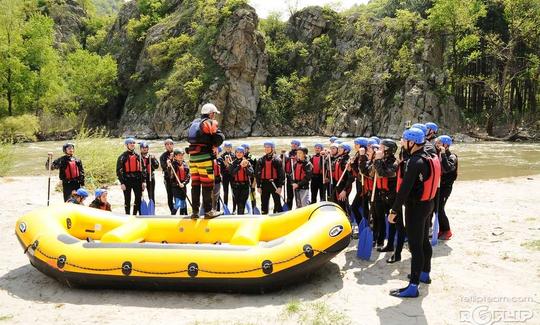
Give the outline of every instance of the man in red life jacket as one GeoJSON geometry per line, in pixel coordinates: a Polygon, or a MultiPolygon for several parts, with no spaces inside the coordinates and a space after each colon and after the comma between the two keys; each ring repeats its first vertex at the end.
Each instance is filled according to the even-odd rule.
{"type": "Polygon", "coordinates": [[[366,200],[368,196],[363,187],[363,178],[360,172],[360,165],[361,161],[367,161],[366,151],[368,144],[368,139],[364,137],[359,137],[354,140],[355,155],[352,160],[351,165],[351,172],[355,179],[356,194],[351,205],[351,209],[355,219],[357,225],[359,225],[363,216],[367,218],[368,214],[368,204],[366,200]]]}
{"type": "Polygon", "coordinates": [[[90,207],[107,211],[111,211],[111,206],[108,201],[108,193],[106,189],[96,189],[95,192],[95,199],[90,203],[89,207],[90,207]]]}
{"type": "Polygon", "coordinates": [[[256,176],[258,192],[261,194],[261,214],[268,214],[269,210],[269,205],[270,195],[273,199],[274,205],[274,213],[282,212],[282,207],[280,197],[284,180],[284,173],[281,160],[279,158],[275,153],[275,143],[272,141],[264,141],[264,149],[265,155],[260,158],[257,163],[257,167],[256,176]]]}
{"type": "MultiPolygon", "coordinates": [[[[375,213],[377,221],[377,227],[386,229],[386,214],[390,209],[395,199],[396,191],[396,179],[398,163],[395,154],[397,150],[397,145],[392,139],[383,139],[380,144],[380,150],[375,151],[374,161],[371,169],[376,172],[377,178],[375,202],[375,213]]],[[[380,252],[390,252],[394,251],[394,243],[397,231],[398,235],[398,243],[394,255],[386,262],[393,263],[401,260],[401,253],[405,235],[405,231],[402,220],[401,210],[397,210],[397,223],[389,225],[388,241],[384,247],[376,249],[380,252]]],[[[384,238],[385,234],[377,233],[384,238]]]]}
{"type": "MultiPolygon", "coordinates": [[[[83,187],[85,183],[85,175],[83,166],[81,160],[74,156],[74,149],[75,147],[73,143],[67,143],[63,145],[62,149],[65,155],[53,161],[51,165],[51,170],[58,169],[59,171],[59,177],[62,182],[64,202],[65,202],[71,197],[72,193],[81,187],[83,187]]],[[[49,161],[52,160],[52,152],[48,152],[49,158],[46,163],[45,167],[49,169],[49,161]]]]}
{"type": "Polygon", "coordinates": [[[213,209],[220,212],[220,200],[221,202],[220,194],[221,196],[222,179],[223,173],[225,166],[223,159],[219,155],[222,150],[222,146],[216,148],[215,157],[213,165],[214,171],[214,176],[215,182],[214,180],[213,199],[214,197],[213,204],[213,209]]]}
{"type": "Polygon", "coordinates": [[[140,212],[140,208],[142,193],[146,187],[146,173],[142,166],[141,156],[135,152],[135,140],[132,138],[126,138],[125,143],[127,150],[118,157],[116,169],[118,179],[121,185],[121,188],[124,194],[124,199],[125,213],[129,215],[131,200],[131,192],[133,191],[134,195],[133,216],[140,212]]]}
{"type": "Polygon", "coordinates": [[[140,143],[140,150],[142,158],[142,167],[145,171],[145,176],[146,188],[148,192],[149,200],[155,201],[155,178],[154,171],[159,168],[159,162],[153,155],[149,154],[149,147],[148,142],[144,141],[140,143]]]}
{"type": "Polygon", "coordinates": [[[313,168],[313,172],[311,180],[311,203],[317,203],[317,193],[320,197],[320,201],[326,201],[326,185],[323,181],[323,169],[325,170],[327,164],[325,161],[325,157],[323,153],[324,148],[322,144],[318,143],[314,145],[315,154],[309,159],[313,168]]]}
{"type": "Polygon", "coordinates": [[[248,197],[249,197],[251,184],[250,183],[250,179],[254,174],[254,170],[249,161],[244,157],[245,151],[244,147],[240,146],[236,148],[235,153],[236,158],[230,166],[229,170],[232,177],[232,183],[233,195],[237,205],[237,215],[243,215],[248,197]]]}
{"type": "Polygon", "coordinates": [[[173,154],[173,160],[168,162],[169,175],[172,179],[171,180],[173,197],[175,202],[175,207],[179,212],[180,215],[188,215],[186,200],[187,194],[187,185],[190,181],[190,171],[187,164],[184,160],[184,151],[180,149],[174,149],[173,154]]]}
{"type": "Polygon", "coordinates": [[[331,200],[339,205],[344,211],[348,211],[348,197],[352,189],[352,184],[354,181],[351,171],[349,154],[352,149],[350,145],[346,143],[342,143],[338,145],[337,156],[332,166],[332,179],[334,186],[331,200]]]}
{"type": "Polygon", "coordinates": [[[170,210],[171,215],[175,215],[176,213],[175,203],[172,191],[172,185],[176,182],[174,179],[174,175],[170,175],[169,172],[168,163],[172,161],[173,159],[174,141],[171,139],[167,139],[163,142],[166,150],[161,155],[159,159],[160,165],[163,172],[164,179],[164,183],[167,194],[167,200],[168,206],[170,210]]]}
{"type": "Polygon", "coordinates": [[[294,198],[294,193],[292,187],[292,165],[296,163],[296,153],[297,149],[301,146],[301,142],[294,138],[291,142],[291,149],[287,155],[282,155],[282,159],[284,159],[285,163],[284,171],[285,173],[287,183],[286,184],[286,198],[287,202],[286,202],[289,207],[292,207],[293,202],[294,198]]]}
{"type": "Polygon", "coordinates": [[[445,207],[447,201],[452,191],[453,184],[458,175],[458,156],[450,151],[450,147],[453,142],[450,136],[442,135],[436,139],[435,144],[438,151],[441,163],[442,171],[439,198],[439,209],[438,217],[440,229],[439,230],[438,238],[444,240],[448,240],[453,236],[450,228],[449,220],[446,214],[445,207]]]}
{"type": "Polygon", "coordinates": [[[439,159],[426,153],[424,148],[425,138],[424,132],[417,128],[410,128],[403,133],[404,147],[409,156],[405,161],[400,162],[397,173],[397,191],[396,198],[387,218],[390,223],[395,223],[398,209],[405,205],[405,222],[409,248],[411,252],[411,269],[409,285],[401,289],[391,290],[390,295],[398,297],[419,297],[418,286],[420,282],[427,283],[431,282],[429,274],[431,270],[432,247],[428,236],[431,216],[434,206],[434,200],[440,178],[440,164],[439,159]]]}
{"type": "Polygon", "coordinates": [[[188,142],[190,143],[188,153],[190,155],[189,166],[191,173],[192,180],[191,189],[193,209],[193,218],[198,218],[198,216],[201,200],[201,189],[203,198],[202,203],[205,214],[204,218],[213,218],[218,216],[222,213],[212,209],[213,196],[214,181],[214,173],[213,162],[215,158],[214,152],[214,148],[220,146],[224,140],[224,135],[218,127],[218,123],[215,119],[216,115],[220,113],[214,104],[208,103],[202,106],[200,118],[195,119],[190,125],[188,132],[188,142]]]}
{"type": "Polygon", "coordinates": [[[296,207],[299,208],[309,205],[311,201],[310,196],[310,192],[309,187],[312,175],[313,166],[309,160],[307,147],[301,145],[297,150],[297,160],[294,165],[293,172],[293,180],[292,187],[294,192],[295,198],[296,207]]]}
{"type": "MultiPolygon", "coordinates": [[[[222,183],[224,197],[223,198],[223,203],[228,206],[229,192],[231,181],[231,176],[229,173],[229,166],[234,158],[234,154],[232,151],[232,143],[228,141],[224,141],[223,144],[224,151],[220,157],[223,164],[221,169],[222,183]]],[[[233,207],[233,211],[234,209],[236,207],[233,207]]]]}

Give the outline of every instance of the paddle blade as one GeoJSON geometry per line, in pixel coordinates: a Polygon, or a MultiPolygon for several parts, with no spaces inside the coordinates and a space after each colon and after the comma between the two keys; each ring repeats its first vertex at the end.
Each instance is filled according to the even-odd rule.
{"type": "Polygon", "coordinates": [[[201,216],[205,215],[205,209],[202,207],[200,207],[199,214],[199,216],[201,216]]]}
{"type": "Polygon", "coordinates": [[[431,241],[431,245],[433,246],[436,246],[438,242],[439,225],[438,218],[438,213],[434,213],[433,229],[431,241]]]}
{"type": "Polygon", "coordinates": [[[257,215],[261,215],[261,213],[257,206],[254,206],[253,209],[253,214],[257,215]]]}
{"type": "Polygon", "coordinates": [[[247,212],[247,214],[252,214],[253,209],[252,208],[251,203],[248,201],[246,201],[246,205],[245,205],[247,212]]]}
{"type": "Polygon", "coordinates": [[[144,199],[141,201],[140,208],[140,215],[146,215],[150,214],[148,212],[148,206],[145,200],[144,199]]]}
{"type": "Polygon", "coordinates": [[[227,205],[222,202],[223,212],[224,210],[224,215],[231,215],[231,212],[227,205]]]}
{"type": "Polygon", "coordinates": [[[365,249],[364,254],[365,260],[370,260],[373,247],[373,232],[371,228],[370,227],[366,227],[365,229],[367,232],[365,242],[365,249]]]}
{"type": "Polygon", "coordinates": [[[150,200],[148,204],[148,211],[149,215],[155,215],[155,205],[153,200],[150,200]]]}
{"type": "Polygon", "coordinates": [[[282,211],[285,212],[289,211],[290,210],[287,204],[288,203],[284,203],[282,207],[282,211]]]}
{"type": "Polygon", "coordinates": [[[367,222],[365,218],[362,218],[362,219],[359,225],[358,224],[359,230],[359,232],[362,232],[367,226],[367,222]]]}

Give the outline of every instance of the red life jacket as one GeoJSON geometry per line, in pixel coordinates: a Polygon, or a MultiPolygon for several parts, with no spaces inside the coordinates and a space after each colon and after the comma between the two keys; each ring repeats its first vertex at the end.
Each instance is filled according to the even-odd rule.
{"type": "Polygon", "coordinates": [[[378,177],[377,180],[377,189],[387,191],[388,193],[389,189],[388,178],[386,177],[378,177]]]}
{"type": "Polygon", "coordinates": [[[296,181],[301,181],[306,175],[303,162],[301,163],[299,162],[295,164],[294,179],[296,181]]]}
{"type": "Polygon", "coordinates": [[[181,182],[185,181],[186,177],[186,172],[183,164],[177,166],[176,173],[180,182],[181,182]]]}
{"type": "Polygon", "coordinates": [[[150,176],[152,173],[152,169],[151,164],[150,157],[144,158],[143,156],[143,164],[145,167],[147,171],[147,175],[150,176]]]}
{"type": "Polygon", "coordinates": [[[423,159],[426,161],[428,161],[430,169],[430,177],[423,182],[423,191],[420,201],[429,201],[435,198],[438,187],[440,183],[441,175],[441,167],[440,160],[436,157],[431,157],[423,159]]]}
{"type": "Polygon", "coordinates": [[[290,174],[292,170],[291,166],[291,162],[293,162],[295,165],[297,160],[296,156],[291,156],[290,158],[286,160],[285,168],[285,172],[290,174]]]}
{"type": "Polygon", "coordinates": [[[273,180],[277,179],[278,175],[277,174],[277,170],[273,164],[273,160],[264,159],[264,163],[262,167],[261,174],[261,179],[264,180],[273,180]]]}
{"type": "Polygon", "coordinates": [[[67,180],[73,180],[79,177],[79,169],[77,165],[75,160],[70,160],[67,164],[65,169],[64,171],[66,179],[67,180]]]}
{"type": "Polygon", "coordinates": [[[312,157],[313,171],[313,175],[320,175],[322,172],[320,164],[321,164],[321,158],[323,158],[319,155],[316,155],[312,157]]]}
{"type": "Polygon", "coordinates": [[[234,181],[240,183],[245,183],[249,181],[249,178],[247,172],[247,168],[242,167],[241,166],[234,176],[234,181]]]}
{"type": "MultiPolygon", "coordinates": [[[[436,157],[421,157],[428,163],[430,170],[430,177],[423,182],[423,191],[421,196],[420,201],[428,201],[432,200],[435,196],[438,188],[441,176],[441,165],[439,159],[436,157]]],[[[402,164],[400,164],[398,168],[397,175],[397,182],[396,191],[400,191],[399,190],[403,181],[402,164]]]]}
{"type": "Polygon", "coordinates": [[[371,192],[373,189],[374,180],[371,178],[364,176],[364,193],[371,192]]]}
{"type": "Polygon", "coordinates": [[[218,162],[216,161],[218,160],[214,160],[213,165],[214,176],[218,177],[221,176],[221,168],[218,162]]]}
{"type": "Polygon", "coordinates": [[[343,170],[341,166],[341,158],[337,158],[339,159],[336,159],[332,173],[332,177],[336,182],[339,181],[340,178],[344,171],[343,170]]]}
{"type": "Polygon", "coordinates": [[[133,154],[130,154],[124,163],[124,172],[129,173],[139,172],[141,170],[139,161],[137,155],[133,154]]]}

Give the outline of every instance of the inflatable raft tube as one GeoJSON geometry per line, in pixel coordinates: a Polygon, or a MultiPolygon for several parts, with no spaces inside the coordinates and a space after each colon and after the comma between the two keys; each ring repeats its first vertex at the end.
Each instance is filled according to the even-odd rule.
{"type": "Polygon", "coordinates": [[[127,216],[82,206],[66,204],[39,209],[22,216],[16,223],[16,234],[32,265],[45,274],[71,287],[129,288],[182,290],[252,292],[265,292],[278,289],[290,284],[304,281],[308,275],[326,263],[350,244],[351,226],[343,210],[333,203],[323,202],[289,212],[265,216],[243,215],[222,216],[210,220],[182,218],[171,216],[127,216]]]}

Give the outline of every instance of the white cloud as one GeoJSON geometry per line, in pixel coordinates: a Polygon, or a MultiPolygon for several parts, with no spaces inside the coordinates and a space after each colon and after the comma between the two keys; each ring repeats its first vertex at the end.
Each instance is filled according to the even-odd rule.
{"type": "Polygon", "coordinates": [[[300,9],[308,6],[312,6],[316,5],[321,6],[328,5],[337,10],[347,9],[353,6],[353,5],[366,3],[370,0],[296,0],[250,0],[249,2],[256,10],[259,17],[266,18],[270,12],[279,12],[282,14],[282,18],[286,19],[289,15],[289,7],[300,9]]]}

